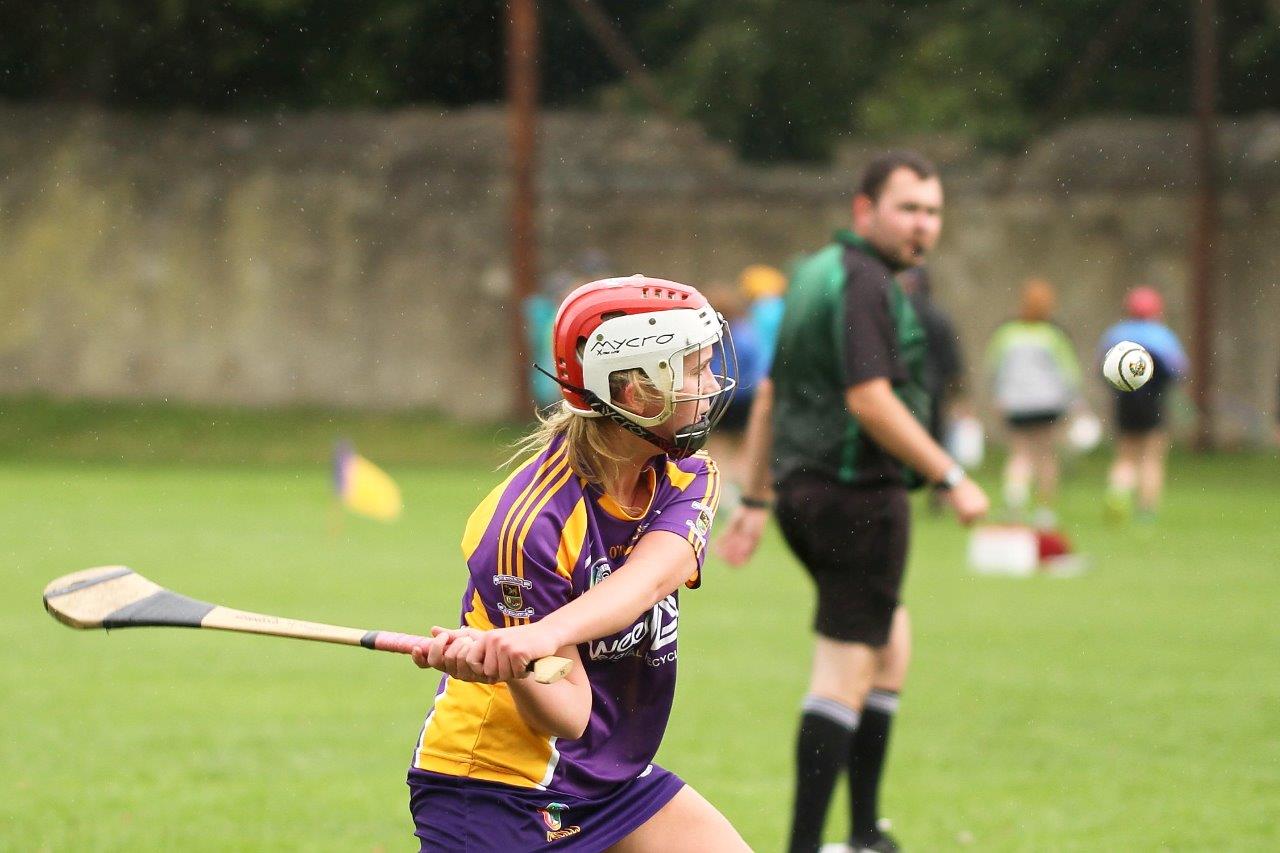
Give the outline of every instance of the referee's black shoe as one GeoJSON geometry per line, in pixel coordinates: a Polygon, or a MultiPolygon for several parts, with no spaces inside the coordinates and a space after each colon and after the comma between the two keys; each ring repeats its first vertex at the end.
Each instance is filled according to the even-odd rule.
{"type": "Polygon", "coordinates": [[[878,831],[872,836],[868,836],[852,839],[851,844],[852,850],[856,853],[901,853],[902,849],[891,835],[878,831]]]}

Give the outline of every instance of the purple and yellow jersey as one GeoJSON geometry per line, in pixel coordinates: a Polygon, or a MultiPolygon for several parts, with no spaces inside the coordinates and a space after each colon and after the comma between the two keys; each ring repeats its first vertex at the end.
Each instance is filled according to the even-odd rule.
{"type": "MultiPolygon", "coordinates": [[[[462,623],[481,630],[532,623],[577,597],[615,571],[621,571],[640,537],[654,531],[669,531],[689,541],[698,566],[685,586],[697,588],[710,528],[718,502],[719,475],[712,461],[701,453],[679,463],[658,455],[642,475],[650,478],[652,500],[643,514],[633,517],[571,470],[563,438],[558,437],[541,453],[525,463],[481,502],[469,519],[461,545],[471,576],[462,601],[462,623]]],[[[678,593],[672,593],[623,632],[578,646],[594,697],[590,721],[582,738],[566,742],[531,729],[520,716],[507,685],[464,682],[444,676],[418,742],[413,765],[422,770],[586,797],[596,796],[645,772],[658,748],[667,723],[675,689],[678,593]]]]}

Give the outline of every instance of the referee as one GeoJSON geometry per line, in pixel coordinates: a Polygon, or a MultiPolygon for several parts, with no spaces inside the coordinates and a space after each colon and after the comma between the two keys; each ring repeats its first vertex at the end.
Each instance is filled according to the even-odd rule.
{"type": "Polygon", "coordinates": [[[927,432],[929,399],[923,382],[926,335],[894,275],[922,262],[940,234],[943,194],[936,167],[915,153],[897,152],[879,156],[865,169],[853,202],[852,229],[837,231],[833,242],[801,263],[791,279],[770,379],[758,387],[744,444],[744,497],[720,543],[721,555],[738,566],[753,554],[768,516],[772,482],[778,524],[789,547],[812,577],[816,588],[815,655],[797,736],[795,785],[789,848],[794,853],[818,851],[831,795],[841,771],[849,770],[852,807],[850,846],[855,850],[894,851],[897,843],[877,827],[877,796],[890,728],[910,656],[910,622],[898,599],[906,561],[910,522],[907,489],[926,481],[946,491],[959,521],[969,523],[987,512],[988,498],[927,432]]]}

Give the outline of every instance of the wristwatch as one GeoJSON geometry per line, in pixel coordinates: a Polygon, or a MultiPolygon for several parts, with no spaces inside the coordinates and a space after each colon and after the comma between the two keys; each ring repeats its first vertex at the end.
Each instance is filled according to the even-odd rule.
{"type": "Polygon", "coordinates": [[[940,480],[935,483],[936,488],[944,490],[949,490],[960,484],[967,476],[965,469],[959,463],[953,463],[940,480]]]}
{"type": "Polygon", "coordinates": [[[766,498],[753,497],[744,495],[739,499],[742,506],[753,509],[763,509],[767,510],[772,509],[773,505],[772,501],[766,498]]]}

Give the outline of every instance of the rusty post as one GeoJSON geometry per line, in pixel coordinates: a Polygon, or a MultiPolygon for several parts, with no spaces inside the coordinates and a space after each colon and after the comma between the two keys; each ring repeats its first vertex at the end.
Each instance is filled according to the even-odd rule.
{"type": "Polygon", "coordinates": [[[529,418],[532,396],[530,378],[531,356],[526,342],[524,304],[536,289],[537,268],[536,207],[536,137],[538,86],[538,40],[536,0],[509,0],[507,26],[507,91],[512,191],[510,212],[511,300],[508,308],[513,351],[514,391],[512,414],[517,421],[529,418]]]}
{"type": "Polygon", "coordinates": [[[1195,5],[1193,68],[1194,141],[1193,146],[1195,187],[1194,204],[1195,210],[1190,262],[1190,297],[1192,321],[1192,393],[1197,413],[1195,447],[1202,451],[1210,449],[1215,445],[1213,415],[1213,331],[1214,253],[1218,228],[1218,196],[1216,157],[1217,145],[1215,119],[1217,49],[1216,44],[1215,0],[1192,0],[1195,5]]]}

